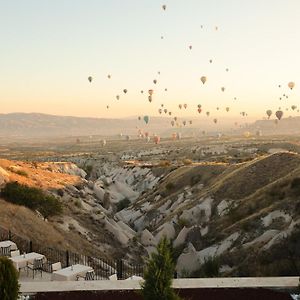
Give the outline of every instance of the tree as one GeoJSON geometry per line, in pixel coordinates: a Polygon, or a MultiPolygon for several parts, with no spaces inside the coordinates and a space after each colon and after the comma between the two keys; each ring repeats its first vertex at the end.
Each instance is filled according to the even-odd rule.
{"type": "Polygon", "coordinates": [[[151,256],[148,261],[144,275],[145,282],[142,285],[142,294],[145,300],[180,300],[180,298],[174,291],[171,287],[173,277],[175,269],[175,264],[172,255],[172,247],[170,243],[165,236],[159,243],[156,249],[156,252],[151,254],[151,256]]]}
{"type": "Polygon", "coordinates": [[[0,299],[3,300],[17,300],[18,298],[19,290],[18,277],[18,273],[13,264],[11,260],[5,257],[0,257],[0,299]]]}

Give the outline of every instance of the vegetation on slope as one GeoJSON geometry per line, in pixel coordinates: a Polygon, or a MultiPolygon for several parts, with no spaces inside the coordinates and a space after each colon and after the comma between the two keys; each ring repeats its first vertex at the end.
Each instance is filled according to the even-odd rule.
{"type": "Polygon", "coordinates": [[[37,210],[46,218],[62,213],[62,205],[59,200],[55,197],[51,195],[46,194],[43,190],[36,188],[20,184],[17,182],[8,182],[1,192],[2,196],[5,200],[18,205],[22,205],[27,207],[33,210],[37,210]]]}

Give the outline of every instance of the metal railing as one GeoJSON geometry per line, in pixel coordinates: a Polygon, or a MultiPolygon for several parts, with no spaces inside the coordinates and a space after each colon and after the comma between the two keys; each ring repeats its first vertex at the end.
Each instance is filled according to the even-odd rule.
{"type": "Polygon", "coordinates": [[[47,259],[47,264],[45,264],[44,270],[51,273],[51,264],[57,262],[61,262],[62,268],[77,264],[80,264],[92,267],[95,272],[95,280],[104,280],[109,279],[109,276],[116,274],[118,279],[125,279],[134,275],[139,276],[143,276],[144,266],[139,264],[132,264],[124,260],[111,260],[75,253],[68,250],[61,250],[56,248],[44,246],[30,240],[23,238],[7,229],[0,227],[0,240],[11,240],[16,244],[21,253],[36,252],[44,255],[47,259]]]}

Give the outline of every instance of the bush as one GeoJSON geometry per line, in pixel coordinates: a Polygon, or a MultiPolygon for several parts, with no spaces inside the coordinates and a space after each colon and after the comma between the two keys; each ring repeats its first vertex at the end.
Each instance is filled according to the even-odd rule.
{"type": "Polygon", "coordinates": [[[174,183],[170,182],[166,184],[166,188],[167,190],[171,190],[175,188],[175,187],[174,183]]]}
{"type": "Polygon", "coordinates": [[[14,204],[21,205],[25,206],[33,210],[38,210],[45,218],[62,213],[62,205],[57,198],[51,195],[46,194],[43,190],[37,188],[31,187],[14,182],[6,183],[6,186],[2,189],[1,194],[5,200],[14,204]]]}
{"type": "Polygon", "coordinates": [[[18,298],[19,290],[18,277],[18,273],[13,264],[11,260],[5,257],[0,257],[0,299],[3,300],[17,300],[18,298]]]}
{"type": "Polygon", "coordinates": [[[205,259],[204,263],[201,266],[199,270],[195,271],[192,275],[192,277],[197,277],[206,278],[217,277],[221,274],[219,273],[220,265],[218,258],[214,257],[210,257],[206,259],[205,259]]]}
{"type": "Polygon", "coordinates": [[[117,205],[117,211],[120,211],[128,207],[129,207],[129,206],[131,203],[129,199],[128,198],[124,198],[124,199],[118,202],[117,205]]]}
{"type": "Polygon", "coordinates": [[[145,280],[142,286],[141,292],[145,300],[180,300],[180,298],[174,291],[171,287],[172,281],[174,275],[175,269],[175,264],[172,257],[173,253],[171,243],[164,237],[159,243],[157,247],[157,253],[152,253],[145,270],[144,277],[145,280]]]}

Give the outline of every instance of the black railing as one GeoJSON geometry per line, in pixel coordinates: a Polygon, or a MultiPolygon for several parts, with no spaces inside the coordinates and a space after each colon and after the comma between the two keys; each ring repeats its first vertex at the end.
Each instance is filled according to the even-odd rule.
{"type": "Polygon", "coordinates": [[[62,268],[77,264],[80,264],[92,267],[95,272],[95,280],[102,280],[109,279],[109,276],[116,274],[118,279],[125,279],[134,275],[143,277],[144,265],[132,264],[124,260],[109,260],[80,254],[69,251],[60,250],[55,248],[43,246],[37,243],[21,237],[7,229],[0,227],[0,240],[10,240],[17,244],[20,253],[36,252],[44,255],[47,259],[47,264],[45,264],[45,271],[51,272],[51,264],[57,262],[61,262],[62,268]]]}

